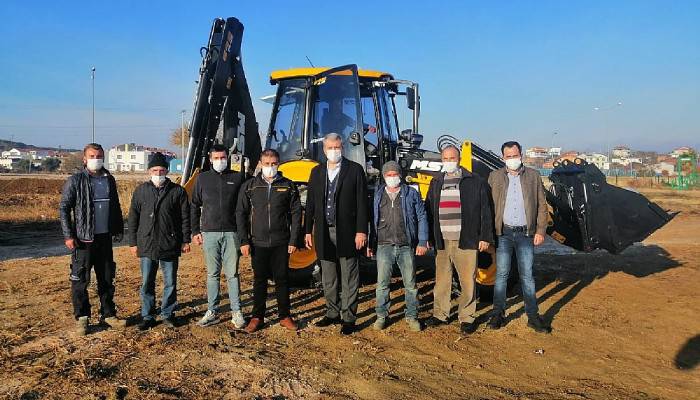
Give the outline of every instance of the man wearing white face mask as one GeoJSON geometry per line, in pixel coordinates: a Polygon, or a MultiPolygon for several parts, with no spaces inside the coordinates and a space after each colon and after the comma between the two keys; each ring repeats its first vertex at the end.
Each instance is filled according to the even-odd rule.
{"type": "Polygon", "coordinates": [[[245,320],[240,306],[239,289],[239,254],[240,242],[237,232],[235,212],[240,188],[244,181],[244,174],[230,169],[228,162],[228,150],[223,145],[214,144],[209,153],[211,169],[198,175],[192,194],[191,205],[192,242],[203,247],[207,272],[207,290],[208,306],[207,311],[197,324],[201,326],[210,326],[218,320],[220,281],[222,269],[226,277],[231,313],[231,322],[238,329],[245,327],[245,320]]]}
{"type": "Polygon", "coordinates": [[[123,233],[123,219],[115,179],[104,167],[104,151],[101,145],[91,142],[83,150],[84,168],[70,177],[65,183],[59,208],[61,225],[66,247],[72,251],[70,276],[73,308],[77,324],[77,333],[82,336],[86,334],[91,313],[88,292],[91,269],[94,268],[97,281],[98,295],[100,299],[100,319],[113,328],[124,328],[127,322],[116,317],[116,308],[113,300],[115,288],[113,282],[116,272],[116,265],[113,260],[112,241],[121,241],[123,233]]]}
{"type": "Polygon", "coordinates": [[[341,334],[348,335],[354,332],[357,315],[359,280],[359,254],[367,242],[368,220],[368,202],[366,177],[362,166],[342,156],[343,140],[341,135],[331,133],[324,136],[323,149],[327,159],[326,164],[320,164],[313,168],[310,174],[305,217],[305,240],[307,248],[314,248],[321,265],[323,286],[326,303],[326,315],[314,325],[320,327],[325,327],[342,322],[341,334]],[[341,271],[338,277],[338,266],[341,271]],[[338,287],[340,277],[340,293],[338,287]]]}
{"type": "Polygon", "coordinates": [[[543,183],[538,172],[521,164],[521,145],[517,142],[511,141],[503,144],[501,149],[506,166],[491,173],[489,177],[495,208],[495,227],[498,243],[496,254],[497,272],[494,290],[493,309],[488,326],[493,329],[500,329],[505,323],[504,317],[507,283],[511,267],[512,253],[516,255],[526,313],[528,317],[528,326],[539,333],[548,333],[552,330],[539,316],[533,273],[534,247],[543,244],[547,225],[548,213],[543,183]]]}
{"type": "Polygon", "coordinates": [[[270,277],[274,279],[280,325],[288,330],[297,330],[297,325],[291,317],[288,283],[288,265],[289,255],[295,252],[297,244],[300,239],[301,221],[301,205],[298,191],[295,184],[278,172],[279,154],[275,149],[267,149],[260,154],[261,174],[247,181],[240,190],[236,216],[241,242],[241,252],[246,256],[251,256],[254,275],[253,294],[254,301],[252,317],[245,331],[249,333],[256,332],[264,326],[267,295],[267,281],[270,277]]]}
{"type": "Polygon", "coordinates": [[[401,182],[400,168],[397,162],[389,161],[381,168],[385,184],[379,184],[374,193],[372,226],[367,256],[376,253],[377,265],[376,309],[377,318],[373,326],[377,330],[383,330],[386,325],[390,306],[389,289],[394,263],[399,267],[404,285],[404,293],[406,306],[405,319],[408,326],[412,331],[420,331],[421,327],[418,318],[418,292],[416,286],[416,276],[414,255],[422,256],[427,252],[428,224],[424,205],[417,190],[401,182]]]}
{"type": "Polygon", "coordinates": [[[459,166],[460,158],[459,150],[453,146],[448,146],[440,151],[445,172],[431,180],[426,200],[431,239],[437,251],[435,263],[436,271],[434,294],[433,316],[427,323],[430,327],[449,323],[451,304],[452,280],[452,265],[457,270],[461,290],[458,302],[458,316],[461,334],[470,334],[476,331],[476,287],[475,283],[478,252],[486,251],[494,241],[493,223],[487,182],[479,176],[459,166]]]}
{"type": "Polygon", "coordinates": [[[141,310],[142,320],[139,326],[139,330],[147,330],[156,325],[155,318],[156,303],[155,298],[155,282],[159,266],[162,271],[164,284],[161,306],[161,316],[163,325],[173,329],[176,325],[174,318],[177,301],[177,274],[179,259],[182,253],[188,253],[190,249],[191,234],[189,200],[183,187],[171,181],[166,177],[168,170],[168,161],[162,153],[158,152],[152,155],[148,165],[149,181],[141,184],[135,189],[132,199],[128,221],[129,244],[132,255],[139,257],[142,275],[141,296],[141,310]]]}

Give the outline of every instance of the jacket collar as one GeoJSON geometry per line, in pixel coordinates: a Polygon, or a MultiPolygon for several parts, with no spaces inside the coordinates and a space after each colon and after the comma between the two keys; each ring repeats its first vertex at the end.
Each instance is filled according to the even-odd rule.
{"type": "MultiPolygon", "coordinates": [[[[473,173],[460,166],[459,169],[461,170],[461,174],[460,181],[466,178],[471,178],[473,177],[473,173]]],[[[446,173],[442,172],[438,177],[438,181],[443,183],[446,176],[446,173]]]]}
{"type": "MultiPolygon", "coordinates": [[[[387,187],[385,183],[379,183],[375,192],[376,193],[383,193],[387,187]]],[[[404,182],[401,182],[400,185],[400,189],[399,193],[404,194],[408,187],[404,182]]]]}
{"type": "MultiPolygon", "coordinates": [[[[83,174],[87,177],[91,176],[91,175],[88,170],[84,165],[80,171],[83,174]]],[[[111,175],[109,171],[105,168],[103,166],[100,172],[102,173],[102,176],[106,176],[111,175]]]]}

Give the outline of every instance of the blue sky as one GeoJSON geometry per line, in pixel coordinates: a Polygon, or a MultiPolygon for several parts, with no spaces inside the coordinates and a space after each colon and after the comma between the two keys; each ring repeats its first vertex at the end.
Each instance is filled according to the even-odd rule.
{"type": "Polygon", "coordinates": [[[503,140],[518,139],[526,146],[550,144],[555,130],[554,144],[569,149],[601,151],[620,143],[634,148],[665,151],[680,145],[700,146],[700,2],[668,1],[565,2],[559,1],[450,2],[376,1],[331,2],[187,1],[53,2],[5,0],[0,8],[0,137],[39,145],[80,147],[91,137],[90,66],[96,66],[96,139],[107,146],[127,142],[166,146],[169,132],[179,126],[181,109],[191,110],[200,59],[199,48],[205,44],[213,17],[237,16],[245,25],[242,54],[261,130],[266,131],[271,107],[257,99],[274,92],[267,79],[271,70],[307,65],[306,55],[319,67],[354,63],[366,68],[384,70],[421,83],[422,103],[421,127],[426,147],[434,148],[437,135],[448,133],[497,149],[503,140]]]}

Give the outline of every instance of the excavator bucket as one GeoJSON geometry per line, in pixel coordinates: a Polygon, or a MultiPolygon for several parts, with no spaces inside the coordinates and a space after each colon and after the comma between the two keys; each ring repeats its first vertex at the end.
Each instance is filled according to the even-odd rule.
{"type": "Polygon", "coordinates": [[[556,240],[575,249],[588,252],[600,248],[615,254],[619,253],[632,244],[643,240],[670,221],[678,213],[669,213],[639,193],[608,184],[606,178],[596,166],[578,158],[575,162],[565,161],[554,169],[549,178],[552,184],[547,194],[547,199],[550,206],[552,221],[547,232],[556,240]]]}

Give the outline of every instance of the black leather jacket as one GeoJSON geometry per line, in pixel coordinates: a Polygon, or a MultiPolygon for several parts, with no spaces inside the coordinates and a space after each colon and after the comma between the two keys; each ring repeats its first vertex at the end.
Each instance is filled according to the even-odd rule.
{"type": "MultiPolygon", "coordinates": [[[[94,214],[93,191],[87,169],[83,168],[68,178],[63,188],[59,209],[62,232],[64,239],[77,239],[81,241],[94,241],[94,214]]],[[[123,235],[124,224],[115,179],[107,170],[103,168],[102,173],[106,174],[109,184],[110,207],[109,218],[109,231],[111,235],[123,235]]]]}

